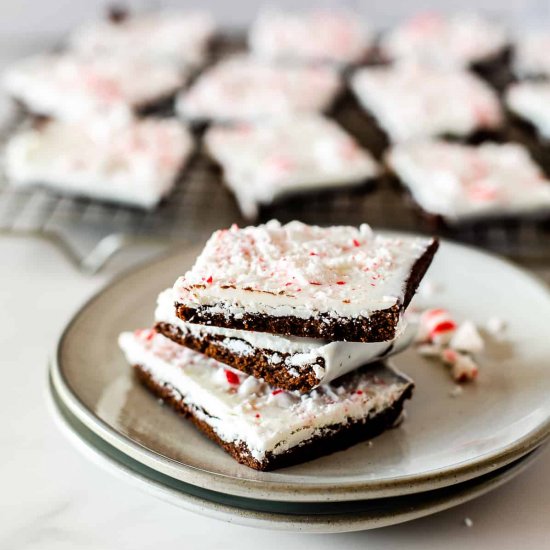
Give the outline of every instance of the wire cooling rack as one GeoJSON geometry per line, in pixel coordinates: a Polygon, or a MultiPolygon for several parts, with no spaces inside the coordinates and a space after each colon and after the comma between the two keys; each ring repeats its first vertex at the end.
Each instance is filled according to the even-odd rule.
{"type": "MultiPolygon", "coordinates": [[[[40,236],[51,240],[63,250],[70,259],[84,271],[95,272],[117,251],[128,244],[149,241],[164,243],[186,243],[203,241],[214,229],[244,222],[233,198],[224,186],[221,173],[200,148],[178,181],[173,193],[155,210],[150,212],[83,199],[66,197],[41,189],[18,189],[11,187],[2,179],[0,183],[0,232],[40,236]]],[[[366,222],[378,228],[438,234],[445,237],[481,246],[530,265],[550,265],[550,225],[534,221],[479,224],[452,230],[435,227],[417,215],[402,191],[387,183],[375,188],[308,195],[287,200],[264,210],[261,215],[263,220],[274,217],[284,221],[298,219],[308,223],[327,224],[358,224],[366,222]]],[[[364,115],[349,94],[338,103],[332,115],[363,142],[361,119],[364,115]]],[[[237,40],[218,43],[214,60],[242,47],[237,40]]],[[[1,133],[4,141],[20,121],[20,117],[1,133]]]]}

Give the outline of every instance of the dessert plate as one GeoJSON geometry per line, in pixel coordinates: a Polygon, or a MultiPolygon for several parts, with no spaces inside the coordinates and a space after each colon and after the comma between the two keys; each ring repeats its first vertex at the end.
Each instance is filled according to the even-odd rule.
{"type": "Polygon", "coordinates": [[[50,406],[57,424],[79,451],[92,461],[112,474],[161,499],[189,511],[217,519],[248,526],[294,532],[329,533],[364,530],[398,524],[439,512],[478,497],[502,485],[525,470],[544,450],[540,448],[498,470],[451,487],[399,497],[358,501],[325,503],[284,502],[252,499],[215,492],[182,482],[145,466],[109,444],[80,422],[64,405],[50,382],[49,388],[50,406]]]}
{"type": "Polygon", "coordinates": [[[459,397],[450,396],[454,385],[444,366],[421,357],[412,348],[392,358],[393,364],[416,380],[416,393],[406,407],[409,416],[401,426],[367,442],[321,459],[269,473],[257,472],[239,464],[148,393],[138,384],[116,344],[119,332],[151,325],[156,294],[171,283],[192,264],[198,250],[181,250],[122,276],[90,300],[73,318],[60,339],[51,372],[54,385],[62,401],[77,418],[106,442],[143,464],[169,477],[215,491],[266,500],[323,502],[357,500],[402,495],[440,488],[486,474],[523,456],[544,441],[550,432],[550,370],[548,364],[550,345],[546,327],[550,314],[550,293],[544,285],[524,271],[496,257],[461,245],[444,242],[427,277],[432,292],[417,297],[416,306],[448,308],[457,319],[469,319],[482,326],[495,316],[505,321],[507,326],[503,340],[492,339],[480,359],[481,369],[477,382],[466,386],[459,397]]]}

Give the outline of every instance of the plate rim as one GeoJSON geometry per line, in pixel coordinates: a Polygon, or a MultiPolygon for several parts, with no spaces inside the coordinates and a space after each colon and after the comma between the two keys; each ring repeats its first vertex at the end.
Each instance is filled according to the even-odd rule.
{"type": "MultiPolygon", "coordinates": [[[[361,511],[355,512],[320,514],[287,514],[279,512],[238,507],[201,496],[188,493],[183,489],[179,490],[147,475],[150,468],[131,458],[136,465],[135,469],[118,460],[116,455],[127,455],[98,436],[93,430],[89,430],[76,416],[71,417],[78,427],[73,426],[67,417],[72,414],[55,389],[50,372],[47,394],[48,406],[58,428],[78,451],[92,462],[110,474],[131,484],[143,492],[150,494],[166,502],[202,516],[250,527],[290,532],[317,533],[339,533],[375,529],[404,523],[432,515],[452,508],[473,500],[502,486],[521,474],[543,455],[547,448],[541,445],[513,463],[487,475],[492,476],[466,487],[446,487],[451,492],[446,500],[443,495],[432,504],[426,504],[423,508],[407,506],[407,511],[373,517],[373,512],[361,511]],[[77,429],[82,426],[88,430],[114,453],[110,454],[95,445],[77,429]],[[59,405],[66,406],[66,413],[59,405]]],[[[398,499],[401,497],[391,497],[387,500],[398,499]]]]}
{"type": "MultiPolygon", "coordinates": [[[[99,289],[78,308],[66,324],[58,340],[50,366],[53,384],[63,402],[82,423],[107,442],[137,461],[175,479],[204,488],[210,488],[238,496],[254,496],[259,499],[284,501],[291,497],[292,501],[314,502],[329,501],[347,501],[396,496],[440,488],[491,472],[512,462],[539,446],[550,437],[550,415],[535,429],[495,453],[486,453],[451,467],[434,469],[420,474],[413,474],[388,480],[344,481],[337,483],[310,482],[306,484],[291,485],[286,481],[267,481],[244,479],[202,469],[172,459],[145,447],[118,431],[99,417],[82,402],[64,375],[61,360],[62,349],[72,327],[83,313],[106,292],[112,289],[130,277],[139,275],[146,271],[183,253],[187,247],[174,247],[152,259],[125,270],[99,289]]],[[[525,277],[547,295],[550,302],[550,289],[540,278],[509,260],[498,255],[473,246],[446,239],[440,239],[441,244],[459,248],[481,256],[486,256],[525,277]]],[[[400,236],[419,236],[415,233],[379,230],[379,233],[400,236]]]]}

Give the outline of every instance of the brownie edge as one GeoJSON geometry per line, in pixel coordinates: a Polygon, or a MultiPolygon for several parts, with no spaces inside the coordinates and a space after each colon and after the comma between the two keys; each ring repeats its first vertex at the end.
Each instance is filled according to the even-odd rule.
{"type": "MultiPolygon", "coordinates": [[[[312,366],[304,366],[297,375],[291,374],[287,368],[275,368],[261,348],[252,356],[235,354],[219,343],[225,338],[213,335],[202,338],[198,338],[189,333],[185,333],[177,327],[165,322],[156,322],[155,329],[163,335],[178,344],[189,348],[254,377],[263,379],[271,386],[289,391],[298,391],[306,394],[319,384],[319,380],[314,371],[312,366]]],[[[290,354],[280,353],[282,365],[290,354]]],[[[319,358],[318,366],[324,367],[324,360],[319,358]]]]}
{"type": "Polygon", "coordinates": [[[409,304],[432,261],[433,257],[439,246],[439,240],[434,238],[422,255],[414,264],[406,284],[403,302],[386,309],[375,311],[368,317],[335,317],[325,314],[303,319],[292,316],[270,316],[262,314],[245,312],[237,317],[231,314],[211,313],[210,306],[188,307],[180,303],[175,304],[177,317],[187,322],[233,329],[263,332],[282,335],[325,339],[329,341],[374,342],[384,342],[396,338],[396,329],[402,313],[409,304]]]}
{"type": "Polygon", "coordinates": [[[159,382],[151,375],[149,371],[140,365],[134,367],[138,380],[156,396],[171,406],[174,410],[188,419],[203,433],[220,446],[238,462],[256,470],[269,471],[301,463],[346,449],[357,443],[373,438],[395,425],[401,414],[405,400],[411,397],[414,387],[412,383],[406,387],[399,399],[390,407],[369,418],[351,421],[344,425],[332,425],[325,428],[326,435],[317,435],[299,445],[279,454],[268,453],[262,461],[258,460],[252,456],[246,444],[239,442],[228,442],[221,439],[207,422],[198,418],[190,407],[179,397],[179,393],[173,389],[170,385],[159,382]]]}

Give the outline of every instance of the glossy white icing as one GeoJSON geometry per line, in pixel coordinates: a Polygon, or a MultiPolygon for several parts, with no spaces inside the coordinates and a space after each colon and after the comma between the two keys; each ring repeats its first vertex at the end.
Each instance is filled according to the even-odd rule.
{"type": "Polygon", "coordinates": [[[451,16],[437,13],[421,13],[405,21],[383,36],[381,43],[382,54],[390,60],[410,60],[446,68],[454,67],[465,68],[475,63],[496,56],[507,46],[509,39],[504,26],[494,21],[474,13],[458,13],[451,16]]]}
{"type": "Polygon", "coordinates": [[[362,106],[373,116],[392,141],[399,142],[414,139],[450,135],[461,137],[467,137],[477,131],[496,129],[502,124],[502,112],[497,95],[487,84],[473,74],[461,70],[451,71],[409,63],[403,63],[395,66],[384,66],[359,69],[352,77],[352,88],[362,106]]]}
{"type": "Polygon", "coordinates": [[[125,121],[115,124],[100,118],[86,119],[86,124],[54,121],[18,133],[9,140],[5,154],[6,172],[11,183],[17,185],[41,184],[68,194],[84,195],[93,198],[108,200],[148,208],[154,207],[172,188],[179,173],[193,150],[193,140],[187,129],[177,120],[151,118],[125,121]]]}
{"type": "Polygon", "coordinates": [[[173,388],[175,397],[184,401],[199,419],[207,423],[224,442],[244,442],[255,459],[262,460],[267,453],[280,454],[315,436],[324,434],[327,427],[364,419],[381,412],[396,402],[410,384],[409,380],[398,375],[388,367],[358,372],[343,385],[335,386],[325,385],[305,395],[275,389],[262,382],[177,344],[151,331],[146,330],[120,334],[119,343],[130,365],[140,365],[148,371],[154,379],[173,388]]]}
{"type": "Polygon", "coordinates": [[[341,64],[347,64],[360,61],[372,46],[373,36],[357,14],[342,10],[316,10],[311,12],[297,13],[274,11],[263,12],[256,20],[249,32],[249,43],[252,53],[267,60],[280,61],[331,62],[341,64]]]}
{"type": "Polygon", "coordinates": [[[485,143],[478,146],[470,146],[439,141],[429,141],[397,145],[390,150],[387,157],[388,165],[411,192],[416,202],[427,212],[441,215],[451,222],[470,218],[544,211],[550,212],[550,182],[545,179],[541,170],[531,158],[527,150],[522,145],[485,143]]]}
{"type": "Polygon", "coordinates": [[[8,94],[20,101],[33,113],[51,116],[62,119],[81,119],[94,114],[103,116],[110,115],[114,111],[127,115],[135,108],[148,104],[172,94],[183,85],[187,78],[186,72],[179,68],[168,64],[153,64],[140,60],[116,57],[87,59],[69,53],[39,55],[16,62],[6,69],[3,80],[4,87],[8,94]]]}
{"type": "Polygon", "coordinates": [[[360,147],[355,140],[334,122],[320,115],[309,114],[272,120],[251,125],[245,124],[230,127],[220,126],[211,128],[206,134],[205,142],[210,154],[223,168],[225,181],[236,197],[241,210],[247,218],[257,217],[259,206],[269,204],[281,196],[315,189],[354,186],[376,177],[380,171],[378,165],[370,153],[360,147]]]}
{"type": "Polygon", "coordinates": [[[290,315],[305,319],[323,314],[350,317],[368,317],[372,311],[388,309],[402,302],[408,278],[414,264],[430,245],[431,239],[418,237],[402,238],[374,235],[370,227],[364,223],[360,228],[348,226],[319,227],[307,225],[296,221],[283,225],[274,219],[264,225],[239,228],[235,226],[213,233],[191,270],[177,280],[174,287],[177,301],[189,307],[209,306],[209,312],[235,315],[239,316],[246,312],[278,316],[290,315]]]}
{"type": "Polygon", "coordinates": [[[208,120],[221,121],[249,121],[302,112],[322,112],[329,108],[341,87],[341,80],[336,71],[329,67],[285,66],[273,65],[245,55],[239,55],[224,60],[202,74],[189,90],[182,92],[178,98],[176,107],[178,112],[183,118],[198,121],[208,120]]]}
{"type": "Polygon", "coordinates": [[[180,66],[200,64],[204,61],[209,43],[215,31],[214,21],[208,13],[198,12],[164,12],[159,12],[135,15],[132,14],[121,21],[115,22],[109,20],[95,21],[78,28],[70,35],[69,44],[71,49],[85,56],[110,56],[131,57],[157,63],[171,63],[180,66]]]}
{"type": "Polygon", "coordinates": [[[518,37],[514,44],[513,57],[513,61],[512,65],[515,73],[518,77],[545,76],[550,76],[550,58],[549,54],[550,48],[550,32],[544,31],[525,33],[518,37]]]}

